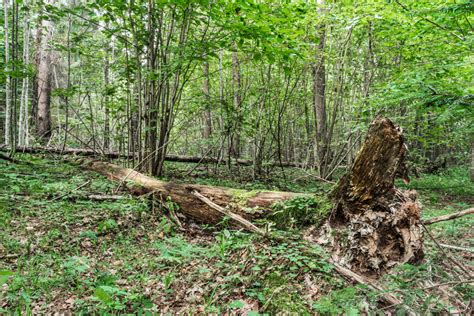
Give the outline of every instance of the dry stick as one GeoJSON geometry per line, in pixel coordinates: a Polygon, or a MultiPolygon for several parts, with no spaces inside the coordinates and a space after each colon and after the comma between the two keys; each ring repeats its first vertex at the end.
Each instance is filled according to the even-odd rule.
{"type": "Polygon", "coordinates": [[[468,278],[472,278],[473,276],[469,270],[460,263],[447,254],[444,250],[439,244],[432,234],[431,234],[423,222],[422,224],[422,226],[427,233],[430,238],[438,247],[445,257],[461,269],[468,277],[468,278]]]}
{"type": "Polygon", "coordinates": [[[216,204],[207,198],[202,195],[198,192],[194,190],[194,191],[190,192],[200,200],[212,208],[221,213],[229,217],[240,224],[241,224],[242,227],[247,229],[260,235],[265,236],[265,232],[257,227],[249,221],[239,215],[232,212],[216,204]]]}
{"type": "Polygon", "coordinates": [[[453,285],[466,284],[474,283],[474,279],[469,279],[471,280],[455,281],[450,281],[442,283],[436,284],[435,284],[422,288],[422,290],[425,290],[430,289],[447,285],[453,285]]]}
{"type": "Polygon", "coordinates": [[[80,185],[74,189],[66,193],[51,200],[51,201],[55,201],[57,200],[65,197],[73,192],[77,191],[78,190],[91,182],[91,180],[89,180],[84,183],[80,185]]]}
{"type": "MultiPolygon", "coordinates": [[[[381,291],[381,292],[386,291],[382,287],[378,285],[364,277],[360,275],[332,260],[329,261],[335,267],[337,272],[342,275],[351,279],[361,284],[367,285],[370,289],[381,291]]],[[[393,305],[399,305],[403,303],[400,300],[391,294],[387,293],[382,293],[385,300],[393,305]]]]}
{"type": "Polygon", "coordinates": [[[93,200],[99,201],[114,200],[122,200],[127,198],[126,196],[122,195],[90,195],[86,198],[93,200]]]}
{"type": "Polygon", "coordinates": [[[472,214],[474,214],[474,208],[470,208],[456,213],[453,213],[436,217],[431,218],[426,220],[421,221],[424,225],[428,225],[457,218],[467,215],[472,214]]]}
{"type": "Polygon", "coordinates": [[[439,243],[439,246],[449,249],[461,251],[470,252],[474,253],[474,249],[470,248],[466,248],[452,245],[444,244],[439,243]]]}
{"type": "MultiPolygon", "coordinates": [[[[228,216],[240,224],[245,228],[249,230],[257,233],[263,236],[280,240],[267,234],[249,221],[236,214],[235,214],[224,208],[216,204],[196,191],[192,191],[192,194],[212,208],[228,216]]],[[[338,273],[359,283],[367,285],[369,288],[383,292],[385,291],[382,287],[348,269],[330,259],[330,262],[336,269],[338,273]]],[[[399,305],[403,303],[391,294],[386,293],[382,293],[383,298],[388,302],[393,305],[399,305]]],[[[409,307],[405,306],[410,311],[409,307]]]]}

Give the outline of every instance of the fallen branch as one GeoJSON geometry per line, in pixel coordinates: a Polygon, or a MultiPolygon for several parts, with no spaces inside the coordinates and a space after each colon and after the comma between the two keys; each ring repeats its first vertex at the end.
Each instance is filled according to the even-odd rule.
{"type": "Polygon", "coordinates": [[[444,244],[439,243],[439,246],[449,249],[454,250],[469,252],[474,253],[474,249],[470,248],[466,248],[452,245],[444,244]]]}
{"type": "MultiPolygon", "coordinates": [[[[61,155],[71,155],[95,157],[106,157],[110,159],[116,159],[120,158],[131,159],[139,155],[135,153],[126,154],[117,152],[111,152],[101,153],[91,149],[73,148],[63,148],[65,149],[48,147],[37,146],[35,147],[17,147],[15,151],[25,153],[49,153],[61,155]]],[[[227,162],[217,158],[211,157],[176,155],[168,154],[165,159],[166,161],[192,163],[207,163],[224,164],[227,162]]],[[[292,162],[287,162],[283,161],[282,163],[275,161],[266,163],[269,165],[279,167],[303,167],[304,163],[292,162]]],[[[242,159],[233,159],[230,163],[246,166],[250,166],[254,163],[252,160],[242,159]]],[[[0,150],[8,150],[9,148],[1,145],[0,150]]]]}
{"type": "Polygon", "coordinates": [[[443,254],[445,258],[446,258],[461,269],[461,271],[463,271],[469,279],[473,278],[473,274],[465,267],[459,262],[447,254],[434,237],[430,232],[423,222],[421,225],[432,241],[436,244],[438,248],[443,254]]]}
{"type": "Polygon", "coordinates": [[[240,224],[240,225],[248,230],[256,233],[263,236],[266,234],[264,232],[249,221],[237,214],[235,214],[225,208],[222,207],[216,204],[196,191],[192,191],[192,194],[205,203],[214,209],[225,215],[229,217],[240,224]]]}
{"type": "Polygon", "coordinates": [[[389,303],[393,305],[399,305],[403,303],[400,300],[391,294],[387,293],[382,293],[386,290],[363,276],[358,274],[334,261],[330,260],[330,262],[335,268],[338,273],[360,284],[366,285],[373,290],[381,291],[384,299],[389,303]]]}
{"type": "Polygon", "coordinates": [[[464,216],[471,214],[474,214],[474,208],[470,208],[456,213],[453,213],[436,217],[435,217],[428,219],[422,221],[424,225],[429,225],[440,222],[445,221],[446,221],[464,216]]]}
{"type": "Polygon", "coordinates": [[[114,200],[114,201],[118,200],[122,200],[127,198],[126,196],[120,195],[89,195],[87,198],[91,200],[100,201],[114,200]]]}
{"type": "Polygon", "coordinates": [[[91,182],[91,180],[89,180],[84,183],[80,185],[74,189],[62,195],[56,197],[51,200],[51,201],[55,201],[63,198],[76,191],[85,186],[91,182]]]}

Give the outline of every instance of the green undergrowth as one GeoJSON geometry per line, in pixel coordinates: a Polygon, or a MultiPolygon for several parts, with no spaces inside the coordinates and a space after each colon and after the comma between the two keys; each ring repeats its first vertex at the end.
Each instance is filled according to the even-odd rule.
{"type": "MultiPolygon", "coordinates": [[[[47,156],[17,155],[18,160],[31,162],[12,164],[0,160],[0,313],[43,314],[70,312],[87,314],[156,312],[165,313],[197,313],[272,314],[281,313],[304,314],[343,314],[382,313],[387,306],[379,303],[380,293],[361,285],[354,285],[339,277],[328,262],[328,254],[322,249],[303,240],[301,226],[320,224],[330,210],[330,204],[323,194],[307,198],[297,198],[275,206],[275,226],[295,229],[284,231],[271,228],[276,236],[285,236],[286,242],[272,242],[256,235],[226,228],[225,223],[218,230],[210,226],[200,226],[181,219],[182,229],[169,210],[179,213],[179,207],[169,201],[166,208],[154,207],[154,203],[146,198],[131,198],[123,189],[116,192],[117,184],[93,172],[86,171],[66,161],[47,156]],[[113,194],[125,195],[125,199],[114,201],[93,201],[88,198],[91,194],[113,194]]],[[[448,262],[442,253],[427,240],[427,258],[421,266],[404,265],[383,279],[383,285],[413,308],[438,311],[450,306],[441,293],[434,290],[423,290],[427,278],[435,283],[455,281],[459,271],[448,262]]],[[[472,216],[434,225],[432,231],[442,242],[472,247],[472,216]]],[[[420,193],[427,217],[459,210],[468,205],[464,195],[452,195],[449,200],[440,197],[441,204],[425,204],[429,191],[420,193]]],[[[465,302],[473,298],[472,285],[460,283],[450,286],[450,292],[465,302]]],[[[272,190],[272,184],[256,185],[252,190],[272,190]]],[[[460,254],[464,264],[470,264],[470,259],[460,254]]],[[[404,306],[391,307],[403,314],[404,306]]],[[[195,177],[196,182],[206,182],[195,177]]]]}

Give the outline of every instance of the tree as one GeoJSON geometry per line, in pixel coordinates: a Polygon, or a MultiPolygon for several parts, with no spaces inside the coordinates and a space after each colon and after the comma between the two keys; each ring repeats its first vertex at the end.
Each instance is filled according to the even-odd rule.
{"type": "Polygon", "coordinates": [[[36,91],[36,99],[35,123],[37,136],[43,143],[47,143],[51,135],[52,130],[51,115],[51,99],[52,77],[52,58],[49,46],[52,37],[53,27],[52,22],[47,19],[41,18],[37,31],[37,40],[38,40],[36,57],[37,67],[37,72],[35,85],[36,91]]]}

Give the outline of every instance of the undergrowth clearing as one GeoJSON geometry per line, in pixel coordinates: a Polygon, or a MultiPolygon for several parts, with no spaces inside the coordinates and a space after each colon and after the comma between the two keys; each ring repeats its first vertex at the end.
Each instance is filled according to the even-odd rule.
{"type": "MultiPolygon", "coordinates": [[[[157,205],[146,196],[132,199],[126,191],[118,191],[127,198],[116,201],[94,201],[88,198],[92,194],[112,194],[117,185],[101,176],[81,169],[75,165],[52,156],[17,155],[18,160],[31,162],[13,164],[0,160],[0,312],[43,313],[72,311],[85,313],[157,311],[165,312],[218,313],[228,312],[258,314],[282,312],[295,313],[347,313],[380,312],[392,309],[403,311],[403,306],[386,306],[379,301],[381,294],[362,285],[354,285],[341,278],[327,261],[327,254],[318,246],[310,246],[301,238],[302,230],[276,231],[292,238],[289,243],[272,243],[255,235],[231,229],[226,220],[216,227],[198,225],[181,217],[179,211],[157,205]]],[[[446,257],[446,253],[467,266],[473,266],[473,215],[432,225],[430,230],[439,243],[458,246],[467,250],[441,250],[425,235],[426,258],[420,266],[404,265],[382,279],[381,284],[417,312],[453,311],[467,305],[474,297],[474,287],[463,279],[457,268],[446,257]]],[[[415,180],[407,187],[416,189],[423,206],[423,217],[427,218],[462,210],[473,205],[474,187],[468,178],[466,169],[458,168],[435,175],[427,175],[415,180]]],[[[315,182],[297,169],[291,169],[284,175],[272,176],[276,181],[246,182],[236,178],[224,167],[217,169],[198,169],[197,177],[186,176],[189,165],[174,163],[168,167],[167,179],[253,189],[276,189],[328,194],[332,185],[315,182]],[[278,181],[290,178],[295,181],[278,181]],[[281,187],[283,182],[292,184],[281,187]]],[[[246,175],[243,167],[238,175],[246,175]]]]}

